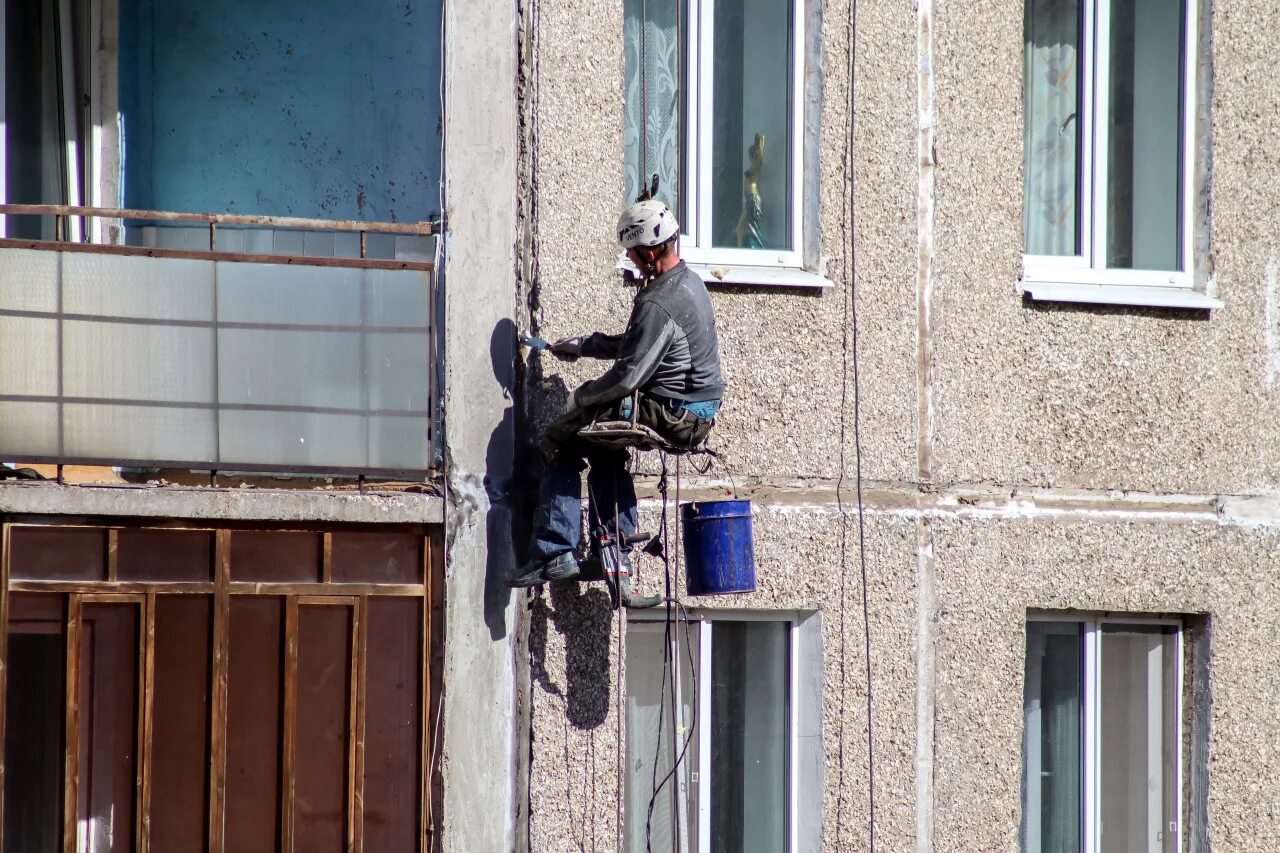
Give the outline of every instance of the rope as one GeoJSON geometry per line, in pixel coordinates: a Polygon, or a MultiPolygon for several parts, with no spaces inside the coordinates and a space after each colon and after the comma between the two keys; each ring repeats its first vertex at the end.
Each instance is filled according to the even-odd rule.
{"type": "MultiPolygon", "coordinates": [[[[662,497],[661,519],[663,544],[662,560],[664,565],[666,592],[666,617],[664,623],[664,645],[662,683],[671,689],[672,718],[670,724],[673,732],[671,746],[674,753],[676,740],[676,715],[679,711],[676,700],[675,680],[679,661],[673,651],[673,624],[680,620],[672,612],[673,605],[679,609],[685,624],[685,642],[693,684],[696,692],[697,672],[692,651],[688,613],[674,590],[671,571],[669,526],[667,521],[668,503],[668,466],[666,453],[661,453],[661,473],[657,489],[662,497]]],[[[652,819],[654,807],[663,788],[669,782],[675,779],[687,756],[697,724],[697,705],[696,694],[692,706],[691,722],[687,729],[679,750],[674,756],[671,768],[659,782],[657,775],[658,760],[661,754],[665,715],[665,703],[659,698],[658,736],[656,741],[651,780],[652,793],[648,804],[645,833],[647,853],[652,853],[652,819]]],[[[681,850],[679,781],[675,781],[673,789],[676,807],[672,809],[673,844],[677,853],[681,850]]],[[[679,460],[677,456],[676,488],[677,492],[677,519],[674,526],[679,533],[678,500],[680,478],[679,460]]],[[[676,544],[677,564],[679,560],[679,543],[676,544]]]]}
{"type": "Polygon", "coordinates": [[[856,504],[858,524],[858,555],[860,571],[864,642],[867,729],[866,734],[868,817],[868,853],[874,853],[876,844],[875,828],[876,823],[874,731],[873,676],[862,469],[860,368],[858,348],[859,330],[857,308],[856,254],[852,249],[856,233],[854,214],[856,179],[853,163],[856,122],[854,108],[856,80],[856,0],[851,0],[847,36],[849,43],[847,114],[848,128],[844,151],[845,189],[845,213],[842,217],[844,273],[847,277],[844,306],[845,334],[842,346],[843,378],[841,387],[839,473],[837,488],[837,501],[841,522],[841,589],[840,600],[841,726],[838,748],[839,774],[836,825],[837,836],[842,830],[845,786],[844,733],[846,683],[845,660],[845,604],[848,554],[847,515],[843,501],[843,487],[845,482],[849,378],[851,373],[853,389],[852,408],[856,504]]]}
{"type": "Polygon", "coordinates": [[[642,194],[648,184],[648,157],[650,137],[649,130],[648,87],[648,73],[647,26],[648,22],[647,7],[647,0],[641,0],[640,43],[640,84],[641,94],[640,171],[638,177],[642,194]]]}
{"type": "MultiPolygon", "coordinates": [[[[652,853],[652,820],[653,812],[661,787],[666,783],[666,777],[659,783],[657,776],[658,761],[661,754],[661,746],[665,709],[665,705],[660,694],[658,705],[658,733],[655,743],[655,751],[652,765],[651,782],[652,791],[647,810],[645,831],[646,845],[646,853],[652,853]]],[[[667,598],[667,607],[669,613],[670,589],[670,576],[668,556],[667,493],[668,487],[666,454],[660,452],[661,472],[657,488],[662,498],[661,521],[662,550],[667,598]]],[[[664,642],[662,684],[667,682],[667,674],[669,645],[667,645],[664,630],[664,642]]]]}
{"type": "MultiPolygon", "coordinates": [[[[622,795],[625,773],[623,747],[624,728],[623,723],[624,704],[623,695],[625,689],[624,648],[625,621],[623,613],[621,578],[620,573],[615,579],[615,599],[618,625],[617,632],[618,685],[616,691],[616,766],[617,770],[616,787],[616,835],[618,850],[621,853],[623,841],[623,810],[622,795]]],[[[621,533],[617,495],[616,479],[613,483],[614,499],[613,503],[615,524],[614,533],[616,544],[621,549],[621,533]]]]}

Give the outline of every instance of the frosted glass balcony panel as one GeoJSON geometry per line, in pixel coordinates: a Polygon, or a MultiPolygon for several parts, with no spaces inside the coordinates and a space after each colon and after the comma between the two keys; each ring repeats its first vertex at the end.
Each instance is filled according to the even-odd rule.
{"type": "Polygon", "coordinates": [[[216,413],[210,408],[171,408],[155,406],[104,405],[98,404],[66,404],[64,408],[64,446],[62,455],[71,458],[118,461],[154,461],[210,464],[216,460],[216,413]]]}
{"type": "Polygon", "coordinates": [[[53,456],[58,454],[58,407],[56,403],[33,402],[20,402],[0,400],[0,453],[9,458],[53,456]]]}
{"type": "Polygon", "coordinates": [[[0,251],[0,452],[4,458],[187,465],[193,468],[425,471],[431,466],[433,284],[430,271],[324,267],[16,249],[0,251]]]}
{"type": "Polygon", "coordinates": [[[420,366],[428,362],[430,341],[426,334],[406,333],[366,334],[366,344],[369,390],[368,407],[375,411],[409,411],[427,413],[429,404],[430,378],[423,375],[420,366]]]}
{"type": "Polygon", "coordinates": [[[367,325],[401,327],[429,327],[431,319],[431,280],[428,273],[420,271],[380,270],[367,270],[368,294],[367,325]]]}
{"type": "Polygon", "coordinates": [[[0,315],[0,393],[7,395],[28,395],[51,396],[57,394],[57,320],[0,315]]]}
{"type": "Polygon", "coordinates": [[[87,321],[65,321],[63,325],[64,377],[63,393],[70,397],[152,401],[162,403],[214,403],[214,331],[210,328],[87,321]]]}
{"type": "Polygon", "coordinates": [[[217,262],[218,319],[223,323],[319,325],[360,325],[362,286],[367,270],[354,268],[316,267],[297,265],[221,262],[217,262]]]}
{"type": "Polygon", "coordinates": [[[63,310],[67,313],[119,318],[190,321],[210,323],[213,319],[213,261],[170,258],[155,258],[142,265],[137,257],[86,253],[65,253],[63,267],[63,310]]]}
{"type": "Polygon", "coordinates": [[[361,468],[372,467],[367,464],[365,418],[361,415],[339,415],[289,411],[282,412],[222,410],[220,421],[221,457],[225,464],[234,465],[241,462],[268,461],[271,466],[292,467],[320,467],[361,468]]]}
{"type": "Polygon", "coordinates": [[[222,329],[219,338],[219,395],[223,403],[280,406],[303,406],[359,410],[364,408],[360,334],[346,332],[222,329]]]}
{"type": "Polygon", "coordinates": [[[26,311],[55,312],[57,308],[57,281],[58,253],[33,251],[8,250],[0,253],[0,311],[26,311]]]}
{"type": "Polygon", "coordinates": [[[430,458],[429,434],[428,423],[424,418],[399,416],[369,417],[368,432],[369,436],[368,467],[389,470],[416,470],[424,466],[422,461],[430,458]]]}

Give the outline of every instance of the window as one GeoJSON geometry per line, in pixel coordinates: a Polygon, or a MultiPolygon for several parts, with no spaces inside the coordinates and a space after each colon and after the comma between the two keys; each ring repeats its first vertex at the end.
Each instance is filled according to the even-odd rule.
{"type": "MultiPolygon", "coordinates": [[[[289,0],[268,4],[223,4],[186,0],[0,0],[0,204],[87,205],[110,208],[415,223],[439,218],[440,0],[404,0],[395,5],[318,4],[289,0]]],[[[67,220],[66,239],[192,250],[208,249],[208,227],[162,220],[147,222],[72,217],[67,220]]],[[[282,229],[228,227],[217,239],[222,251],[349,257],[360,247],[333,243],[335,237],[282,229]]],[[[0,221],[0,236],[51,240],[57,229],[52,215],[12,214],[0,221]]],[[[420,241],[392,248],[389,235],[377,235],[368,250],[377,258],[427,251],[420,241]]]]}
{"type": "Polygon", "coordinates": [[[674,680],[666,665],[667,634],[664,621],[631,621],[626,636],[627,753],[625,849],[637,853],[652,849],[726,853],[797,850],[802,839],[807,843],[821,827],[820,695],[822,676],[817,617],[785,622],[772,613],[697,617],[673,624],[671,642],[678,663],[674,680]],[[818,768],[816,779],[807,778],[801,768],[818,768]],[[798,798],[801,789],[814,791],[813,796],[798,798]],[[678,760],[679,771],[664,784],[678,760]]]}
{"type": "Polygon", "coordinates": [[[626,88],[625,151],[626,201],[631,201],[658,177],[658,196],[676,211],[682,226],[682,256],[691,263],[710,263],[761,268],[801,268],[804,261],[803,183],[809,158],[802,124],[806,67],[803,0],[626,0],[624,31],[626,88]]]}
{"type": "MultiPolygon", "coordinates": [[[[1024,26],[1024,285],[1036,299],[1045,285],[1081,285],[1192,290],[1194,277],[1197,21],[1192,0],[1026,0],[1024,26]]],[[[1084,301],[1126,301],[1101,298],[1084,301]]]]}
{"type": "Polygon", "coordinates": [[[1181,849],[1181,746],[1182,629],[1173,620],[1083,619],[1039,620],[1028,622],[1024,701],[1024,755],[1022,849],[1026,853],[1068,850],[1107,853],[1172,853],[1181,849]]]}

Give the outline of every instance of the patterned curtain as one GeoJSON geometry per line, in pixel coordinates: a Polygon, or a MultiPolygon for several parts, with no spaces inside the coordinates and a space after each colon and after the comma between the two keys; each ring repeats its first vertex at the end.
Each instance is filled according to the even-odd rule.
{"type": "Polygon", "coordinates": [[[677,29],[677,0],[624,0],[625,123],[624,127],[625,201],[630,202],[648,185],[653,174],[659,174],[659,197],[681,217],[678,194],[680,167],[679,39],[677,29]]]}
{"type": "Polygon", "coordinates": [[[1026,253],[1037,255],[1073,255],[1077,253],[1079,165],[1080,136],[1078,52],[1080,29],[1080,0],[1026,0],[1025,17],[1024,98],[1025,103],[1024,130],[1024,228],[1026,253]]]}

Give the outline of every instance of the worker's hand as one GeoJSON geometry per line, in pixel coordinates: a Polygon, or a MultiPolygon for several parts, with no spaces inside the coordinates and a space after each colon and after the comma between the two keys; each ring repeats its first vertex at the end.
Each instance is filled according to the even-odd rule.
{"type": "Polygon", "coordinates": [[[560,339],[550,344],[549,349],[559,360],[572,362],[577,360],[582,354],[583,337],[570,337],[560,339]]]}

